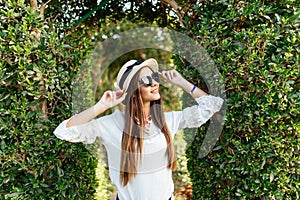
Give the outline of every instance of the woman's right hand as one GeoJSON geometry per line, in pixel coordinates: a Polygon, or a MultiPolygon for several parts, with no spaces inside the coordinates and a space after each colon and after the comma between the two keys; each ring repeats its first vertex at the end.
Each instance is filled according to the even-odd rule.
{"type": "Polygon", "coordinates": [[[123,93],[125,92],[122,90],[110,91],[112,90],[106,90],[97,104],[101,104],[101,105],[106,107],[107,109],[110,108],[111,108],[121,103],[125,98],[127,93],[123,93]]]}
{"type": "Polygon", "coordinates": [[[106,110],[122,102],[125,98],[127,93],[125,93],[121,90],[118,90],[114,91],[105,91],[98,103],[91,107],[75,115],[67,122],[66,127],[69,127],[86,123],[93,119],[102,113],[106,110]]]}

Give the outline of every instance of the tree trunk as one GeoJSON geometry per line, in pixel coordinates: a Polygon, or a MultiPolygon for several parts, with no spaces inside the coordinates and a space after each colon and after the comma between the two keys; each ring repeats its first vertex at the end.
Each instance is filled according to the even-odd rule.
{"type": "MultiPolygon", "coordinates": [[[[45,9],[46,5],[52,0],[49,0],[45,3],[43,2],[39,9],[38,6],[37,0],[30,0],[30,5],[33,9],[34,12],[38,10],[40,11],[39,17],[43,18],[44,16],[45,9]]],[[[45,118],[48,118],[48,114],[47,99],[43,99],[45,100],[41,100],[38,104],[38,107],[42,112],[45,118]]],[[[41,42],[40,41],[41,36],[41,32],[37,29],[32,29],[30,35],[32,42],[37,43],[41,42]]],[[[43,75],[40,79],[40,90],[45,92],[46,88],[44,85],[44,80],[43,75]]]]}

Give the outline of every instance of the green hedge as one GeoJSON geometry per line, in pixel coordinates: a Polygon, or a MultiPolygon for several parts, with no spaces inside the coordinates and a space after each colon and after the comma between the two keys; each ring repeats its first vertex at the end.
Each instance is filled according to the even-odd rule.
{"type": "MultiPolygon", "coordinates": [[[[299,29],[299,1],[285,0],[283,1],[217,1],[205,2],[190,8],[188,4],[184,5],[193,14],[185,18],[187,28],[182,30],[198,40],[209,53],[223,76],[225,85],[227,100],[226,120],[221,137],[214,150],[209,155],[202,159],[198,157],[200,146],[202,142],[206,127],[200,128],[197,135],[187,151],[189,168],[193,185],[193,193],[194,199],[299,199],[300,193],[300,160],[299,153],[300,147],[299,136],[300,132],[299,119],[300,106],[299,67],[300,36],[299,29]]],[[[186,69],[186,66],[177,61],[178,66],[182,69],[186,69]]]]}
{"type": "Polygon", "coordinates": [[[51,24],[38,17],[39,13],[35,12],[22,1],[0,1],[1,12],[0,35],[0,134],[1,139],[0,152],[1,167],[0,186],[0,199],[93,199],[93,194],[96,186],[95,169],[97,162],[90,154],[82,144],[72,144],[58,140],[53,134],[55,127],[64,119],[72,115],[71,102],[71,81],[74,77],[84,55],[76,49],[64,44],[64,41],[51,24]]]}
{"type": "MultiPolygon", "coordinates": [[[[222,135],[214,151],[203,159],[198,159],[198,150],[205,134],[205,127],[201,128],[187,152],[189,159],[188,164],[193,184],[193,194],[195,199],[291,199],[299,198],[299,131],[299,39],[299,3],[295,0],[285,1],[213,1],[190,5],[188,1],[182,1],[184,9],[190,11],[188,16],[184,17],[186,28],[182,30],[198,40],[208,51],[224,78],[227,100],[227,117],[222,135]]],[[[64,119],[72,115],[72,102],[71,81],[76,77],[76,73],[93,46],[93,42],[87,36],[96,31],[83,26],[79,27],[67,36],[62,37],[62,30],[56,32],[55,25],[38,18],[39,13],[35,13],[21,1],[0,1],[1,12],[0,35],[0,133],[1,140],[0,153],[1,164],[0,189],[0,199],[92,199],[96,186],[95,169],[97,162],[82,144],[72,144],[60,141],[52,134],[55,127],[64,119]]],[[[75,105],[85,107],[93,103],[93,97],[88,97],[83,105],[75,105]]],[[[197,73],[193,72],[188,75],[194,77],[194,82],[198,80],[197,73]]],[[[186,67],[177,61],[179,67],[186,70],[186,67]]]]}

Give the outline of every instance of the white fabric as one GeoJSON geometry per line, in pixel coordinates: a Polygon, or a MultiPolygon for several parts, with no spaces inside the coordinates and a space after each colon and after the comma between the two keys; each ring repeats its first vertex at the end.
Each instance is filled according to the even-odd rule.
{"type": "MultiPolygon", "coordinates": [[[[117,110],[111,114],[95,119],[83,125],[66,128],[66,124],[69,119],[62,122],[56,129],[54,133],[59,139],[74,142],[93,143],[98,136],[106,148],[108,160],[110,177],[112,181],[118,189],[118,195],[120,200],[166,200],[170,198],[174,190],[174,186],[172,178],[172,171],[167,168],[167,156],[166,151],[167,145],[166,140],[159,128],[155,126],[152,121],[149,128],[145,128],[144,148],[141,162],[138,167],[136,177],[130,181],[125,188],[120,183],[120,169],[121,145],[124,122],[124,115],[121,111],[117,110]]],[[[184,128],[199,127],[211,118],[214,113],[219,111],[223,103],[222,98],[211,96],[203,96],[196,99],[198,105],[186,108],[182,111],[165,112],[165,118],[169,129],[173,137],[179,130],[184,128]]]]}

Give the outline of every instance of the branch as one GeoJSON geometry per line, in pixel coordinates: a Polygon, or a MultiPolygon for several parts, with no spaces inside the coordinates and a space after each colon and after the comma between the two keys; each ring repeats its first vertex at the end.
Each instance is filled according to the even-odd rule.
{"type": "Polygon", "coordinates": [[[45,8],[48,3],[52,1],[50,0],[49,0],[45,3],[43,2],[40,8],[40,13],[39,17],[43,17],[44,15],[45,8]]]}
{"type": "Polygon", "coordinates": [[[33,7],[34,11],[38,9],[38,7],[37,0],[30,0],[30,6],[33,7]]]}
{"type": "Polygon", "coordinates": [[[184,23],[182,18],[182,14],[180,12],[181,7],[177,4],[175,0],[161,0],[161,2],[165,4],[170,6],[175,13],[179,18],[180,25],[183,26],[184,26],[184,23]]]}
{"type": "MultiPolygon", "coordinates": [[[[40,12],[39,17],[44,17],[44,13],[46,5],[50,2],[52,1],[50,0],[49,0],[45,3],[43,2],[40,7],[39,9],[38,7],[37,0],[30,0],[30,5],[33,9],[33,11],[39,10],[40,12]]],[[[41,32],[37,29],[32,29],[30,35],[31,40],[36,44],[38,44],[40,41],[41,36],[41,32]]],[[[47,101],[48,100],[44,99],[42,101],[38,103],[38,106],[41,111],[42,109],[42,113],[43,113],[45,118],[48,118],[48,112],[47,101]]],[[[42,76],[39,84],[41,85],[40,89],[41,91],[45,91],[46,90],[44,84],[44,79],[42,76]]],[[[31,172],[26,169],[25,170],[29,173],[31,172]]],[[[34,108],[32,105],[31,109],[34,110],[34,108]]]]}
{"type": "MultiPolygon", "coordinates": [[[[48,118],[48,109],[47,104],[47,100],[46,98],[44,99],[40,102],[39,103],[39,109],[43,111],[42,112],[44,116],[44,118],[48,118]]],[[[40,85],[40,91],[45,91],[46,89],[44,81],[44,77],[42,76],[39,83],[40,85]]]]}
{"type": "Polygon", "coordinates": [[[43,17],[44,15],[45,8],[48,3],[52,1],[50,0],[48,0],[45,4],[44,1],[39,9],[38,6],[37,0],[30,0],[30,5],[33,9],[34,11],[39,10],[40,12],[40,13],[39,17],[43,17]]]}
{"type": "Polygon", "coordinates": [[[177,3],[173,0],[162,0],[162,2],[165,2],[163,3],[168,4],[176,11],[180,8],[177,3]]]}
{"type": "Polygon", "coordinates": [[[101,3],[95,7],[90,11],[88,12],[76,22],[75,23],[73,26],[76,27],[90,16],[95,12],[104,6],[110,1],[108,0],[104,0],[102,1],[101,2],[101,3]]]}

